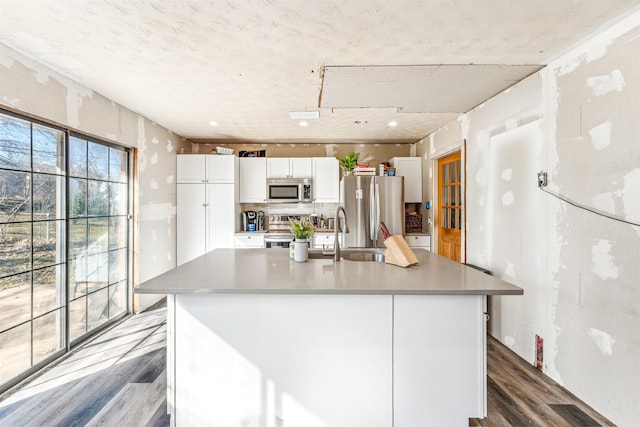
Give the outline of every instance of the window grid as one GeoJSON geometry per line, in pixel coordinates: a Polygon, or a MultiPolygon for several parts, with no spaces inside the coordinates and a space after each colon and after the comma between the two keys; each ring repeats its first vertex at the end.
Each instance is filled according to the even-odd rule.
{"type": "MultiPolygon", "coordinates": [[[[126,313],[128,309],[129,261],[129,150],[120,147],[70,134],[62,129],[0,110],[0,307],[0,361],[0,392],[6,389],[70,348],[70,343],[81,341],[126,313]],[[77,220],[84,221],[84,257],[98,259],[96,274],[101,280],[78,296],[70,295],[71,276],[70,265],[78,260],[79,252],[72,253],[72,223],[77,220]],[[85,182],[84,211],[80,216],[72,216],[70,183],[74,178],[85,182]],[[90,151],[84,165],[71,162],[71,140],[81,140],[90,151]],[[75,314],[84,327],[75,335],[69,333],[69,324],[75,314]],[[70,312],[77,300],[83,302],[80,312],[70,312]],[[77,178],[72,167],[85,166],[77,178]]],[[[84,280],[89,272],[85,269],[84,280]]]]}
{"type": "Polygon", "coordinates": [[[440,190],[442,193],[441,218],[441,226],[446,229],[461,230],[462,214],[462,197],[461,174],[461,160],[455,160],[451,162],[443,164],[441,168],[440,185],[440,190]]]}

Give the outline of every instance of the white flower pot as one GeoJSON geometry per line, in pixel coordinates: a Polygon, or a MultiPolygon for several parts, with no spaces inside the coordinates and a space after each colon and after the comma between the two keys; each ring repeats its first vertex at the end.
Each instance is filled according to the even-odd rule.
{"type": "Polygon", "coordinates": [[[294,246],[294,262],[306,262],[308,259],[308,243],[306,239],[302,240],[296,240],[293,242],[294,246]]]}

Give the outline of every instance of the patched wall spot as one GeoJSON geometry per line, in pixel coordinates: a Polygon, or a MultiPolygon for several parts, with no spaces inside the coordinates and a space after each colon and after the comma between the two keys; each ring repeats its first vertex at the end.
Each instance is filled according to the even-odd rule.
{"type": "Polygon", "coordinates": [[[638,196],[640,193],[640,168],[632,170],[624,176],[624,186],[622,190],[622,199],[624,206],[625,215],[630,219],[636,222],[640,222],[640,197],[638,196]]]}
{"type": "Polygon", "coordinates": [[[475,179],[476,184],[480,186],[482,186],[486,185],[487,181],[487,175],[485,170],[482,166],[482,168],[480,168],[476,174],[475,179]]]}
{"type": "Polygon", "coordinates": [[[614,262],[614,258],[610,253],[613,245],[611,241],[603,239],[596,240],[591,250],[592,261],[591,268],[592,272],[603,280],[614,279],[618,277],[618,269],[614,262]]]}
{"type": "Polygon", "coordinates": [[[507,336],[509,335],[505,336],[504,337],[504,344],[509,347],[513,347],[515,344],[515,338],[512,336],[507,336]]]}
{"type": "Polygon", "coordinates": [[[610,121],[606,121],[588,131],[591,138],[591,143],[595,150],[600,151],[606,148],[611,145],[611,133],[612,125],[610,121]]]}
{"type": "Polygon", "coordinates": [[[597,195],[592,198],[592,202],[594,207],[602,211],[607,212],[612,214],[615,213],[615,205],[612,193],[602,193],[597,195]]]}
{"type": "Polygon", "coordinates": [[[513,204],[515,200],[515,197],[512,191],[507,191],[502,195],[501,200],[503,205],[505,206],[509,206],[513,204]]]}
{"type": "Polygon", "coordinates": [[[613,346],[615,342],[615,339],[605,332],[594,328],[591,328],[588,333],[589,336],[594,342],[598,348],[603,354],[611,356],[613,351],[613,346]]]}
{"type": "Polygon", "coordinates": [[[510,168],[506,168],[508,169],[504,169],[501,174],[501,178],[505,181],[510,181],[512,178],[512,169],[510,168]]]}
{"type": "Polygon", "coordinates": [[[513,263],[507,263],[505,267],[504,275],[506,278],[515,279],[516,279],[515,267],[513,263]]]}
{"type": "Polygon", "coordinates": [[[594,76],[587,78],[586,83],[589,88],[591,88],[593,95],[597,96],[601,96],[614,91],[622,91],[625,86],[625,80],[620,70],[616,69],[607,75],[594,76]]]}
{"type": "Polygon", "coordinates": [[[336,144],[326,144],[325,147],[325,155],[328,157],[335,157],[337,153],[336,147],[337,149],[338,145],[336,144]]]}

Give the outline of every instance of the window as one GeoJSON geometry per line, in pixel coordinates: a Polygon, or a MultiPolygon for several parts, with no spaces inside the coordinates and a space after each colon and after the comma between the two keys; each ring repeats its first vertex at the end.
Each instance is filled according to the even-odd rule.
{"type": "Polygon", "coordinates": [[[127,151],[73,136],[69,139],[69,196],[68,201],[69,223],[69,280],[67,290],[69,298],[69,334],[72,341],[97,328],[127,310],[128,244],[128,196],[127,151]]]}
{"type": "Polygon", "coordinates": [[[63,130],[0,113],[0,391],[43,364],[64,353],[70,342],[87,336],[93,331],[128,311],[128,198],[128,150],[67,135],[63,130]]]}
{"type": "Polygon", "coordinates": [[[442,162],[441,167],[440,185],[441,199],[441,226],[446,229],[461,230],[462,216],[462,191],[461,162],[459,156],[448,162],[442,162]]]}

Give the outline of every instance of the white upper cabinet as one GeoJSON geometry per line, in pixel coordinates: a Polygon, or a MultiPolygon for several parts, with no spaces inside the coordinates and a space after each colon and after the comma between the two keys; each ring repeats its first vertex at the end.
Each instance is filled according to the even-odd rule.
{"type": "Polygon", "coordinates": [[[267,178],[284,178],[289,177],[290,173],[290,163],[289,158],[267,158],[267,178]]]}
{"type": "Polygon", "coordinates": [[[190,154],[186,155],[177,155],[177,183],[204,183],[206,179],[206,166],[205,155],[190,154]]]}
{"type": "Polygon", "coordinates": [[[233,156],[194,154],[177,155],[177,183],[234,183],[237,166],[237,158],[233,156]]]}
{"type": "Polygon", "coordinates": [[[396,168],[396,176],[404,176],[404,191],[405,203],[422,203],[422,161],[421,157],[394,157],[390,162],[392,167],[396,168]]]}
{"type": "Polygon", "coordinates": [[[298,178],[307,178],[312,177],[312,158],[290,158],[290,169],[291,177],[298,178]]]}
{"type": "Polygon", "coordinates": [[[316,158],[313,158],[313,189],[314,193],[313,197],[315,202],[339,202],[339,164],[337,159],[332,157],[320,157],[316,158]]]}
{"type": "Polygon", "coordinates": [[[206,178],[208,183],[234,183],[235,181],[238,158],[231,155],[206,155],[206,178]]]}
{"type": "Polygon", "coordinates": [[[263,157],[248,157],[239,159],[240,163],[239,167],[240,171],[239,184],[239,203],[262,203],[266,202],[266,193],[267,159],[263,157]]]}
{"type": "Polygon", "coordinates": [[[267,158],[267,178],[308,178],[312,176],[312,158],[267,158]]]}

